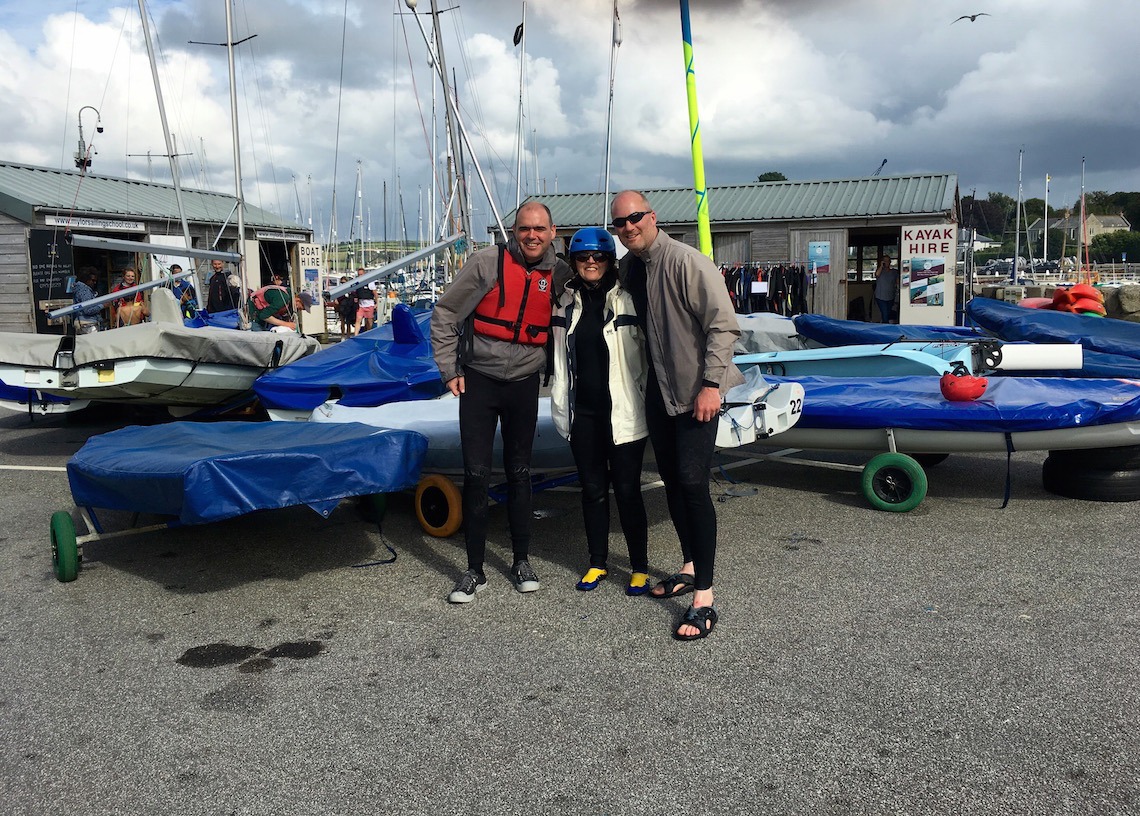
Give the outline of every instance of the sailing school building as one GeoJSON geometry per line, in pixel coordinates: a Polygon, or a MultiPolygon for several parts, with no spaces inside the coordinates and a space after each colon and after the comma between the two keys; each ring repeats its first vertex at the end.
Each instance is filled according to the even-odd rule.
{"type": "MultiPolygon", "coordinates": [[[[956,233],[959,192],[957,174],[943,173],[797,182],[779,181],[708,188],[714,261],[729,275],[743,271],[749,274],[748,291],[737,292],[738,311],[779,311],[784,314],[806,312],[842,319],[877,320],[874,294],[876,261],[885,254],[902,281],[895,291],[895,319],[905,323],[950,324],[954,318],[956,233]],[[803,271],[798,303],[771,297],[764,276],[775,269],[803,271]]],[[[696,203],[692,188],[643,190],[657,214],[659,227],[676,239],[697,247],[696,203]]],[[[549,207],[564,247],[578,228],[598,225],[601,215],[610,212],[600,193],[531,196],[549,207]]]]}
{"type": "MultiPolygon", "coordinates": [[[[137,270],[140,282],[156,279],[175,262],[185,271],[197,271],[196,286],[203,288],[211,271],[210,263],[176,255],[153,255],[126,250],[81,246],[70,238],[80,236],[148,243],[186,248],[174,186],[4,162],[0,162],[0,332],[66,333],[67,319],[49,319],[48,312],[70,304],[76,271],[89,265],[98,271],[98,294],[108,294],[129,267],[137,270]]],[[[298,268],[298,247],[310,243],[312,232],[260,208],[245,205],[244,287],[250,291],[270,282],[273,272],[289,275],[298,268]]],[[[182,200],[189,226],[191,248],[237,252],[236,198],[232,195],[183,189],[182,200]]]]}

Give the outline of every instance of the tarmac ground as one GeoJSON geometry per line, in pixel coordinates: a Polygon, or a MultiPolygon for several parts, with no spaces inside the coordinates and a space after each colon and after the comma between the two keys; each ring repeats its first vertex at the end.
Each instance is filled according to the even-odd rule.
{"type": "MultiPolygon", "coordinates": [[[[60,584],[51,571],[49,517],[73,506],[64,465],[88,437],[147,417],[119,415],[87,419],[0,417],[0,797],[8,814],[746,814],[1140,814],[1140,555],[1136,505],[1058,499],[1041,488],[1042,451],[1012,456],[1012,502],[999,510],[1007,474],[1005,455],[956,455],[929,471],[929,497],[910,514],[876,512],[860,496],[857,469],[867,456],[810,452],[734,466],[712,474],[720,530],[716,588],[721,622],[708,640],[678,644],[669,636],[686,601],[625,597],[629,565],[614,515],[610,577],[591,593],[573,588],[588,563],[576,492],[537,493],[532,558],[543,589],[526,597],[511,589],[504,509],[492,508],[487,590],[465,607],[444,602],[465,561],[461,534],[437,540],[419,530],[410,493],[392,496],[380,527],[347,500],[326,519],[301,506],[231,520],[90,542],[78,581],[60,584]]],[[[655,578],[677,568],[680,550],[650,465],[645,476],[655,578]]],[[[99,516],[110,531],[156,520],[107,512],[99,516]]]]}

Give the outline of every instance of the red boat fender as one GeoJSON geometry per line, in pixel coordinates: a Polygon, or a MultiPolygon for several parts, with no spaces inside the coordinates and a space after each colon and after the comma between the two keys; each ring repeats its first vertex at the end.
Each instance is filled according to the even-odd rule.
{"type": "Polygon", "coordinates": [[[1069,290],[1075,301],[1084,298],[1091,298],[1103,303],[1104,301],[1104,294],[1097,288],[1089,284],[1080,283],[1072,286],[1069,290]]]}
{"type": "Polygon", "coordinates": [[[951,372],[946,372],[940,379],[940,390],[945,399],[949,401],[971,401],[980,398],[988,386],[987,378],[968,375],[957,375],[951,372]]]}
{"type": "Polygon", "coordinates": [[[1019,300],[1018,305],[1025,308],[1038,309],[1048,309],[1052,308],[1054,302],[1052,298],[1042,297],[1030,297],[1019,300]]]}
{"type": "Polygon", "coordinates": [[[1060,311],[1072,311],[1073,296],[1069,290],[1065,288],[1059,288],[1054,291],[1052,300],[1054,309],[1060,311]]]}
{"type": "Polygon", "coordinates": [[[1080,313],[1085,312],[1093,312],[1100,316],[1107,314],[1103,303],[1092,298],[1078,297],[1074,301],[1071,307],[1072,311],[1080,313]]]}

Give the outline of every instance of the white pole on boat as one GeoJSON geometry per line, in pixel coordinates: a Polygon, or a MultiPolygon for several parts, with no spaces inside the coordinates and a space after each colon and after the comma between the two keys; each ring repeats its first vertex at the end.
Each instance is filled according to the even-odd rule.
{"type": "Polygon", "coordinates": [[[149,24],[144,0],[138,0],[143,32],[157,100],[158,109],[170,166],[178,212],[186,247],[190,248],[192,243],[183,200],[177,157],[169,127],[157,67],[149,24]]]}
{"type": "MultiPolygon", "coordinates": [[[[438,103],[437,95],[438,85],[433,79],[431,86],[431,120],[432,124],[431,139],[431,176],[429,218],[429,229],[433,242],[437,239],[442,231],[437,217],[439,196],[438,171],[438,103]]],[[[433,282],[438,261],[434,254],[429,260],[433,282]]],[[[429,52],[429,60],[434,59],[429,52]]]]}
{"type": "Polygon", "coordinates": [[[1042,253],[1044,262],[1048,262],[1048,254],[1047,250],[1048,240],[1048,202],[1050,177],[1048,173],[1045,178],[1044,214],[1043,225],[1043,249],[1042,253]]]}
{"type": "Polygon", "coordinates": [[[526,35],[525,23],[526,19],[526,2],[523,0],[522,7],[522,21],[516,30],[515,42],[520,46],[519,61],[519,83],[516,146],[516,189],[515,208],[517,212],[521,202],[522,187],[521,183],[522,163],[524,144],[523,138],[525,69],[526,57],[525,41],[526,35]]]}
{"type": "Polygon", "coordinates": [[[223,0],[226,11],[226,41],[228,62],[233,152],[235,179],[235,193],[237,201],[237,227],[238,231],[237,252],[241,258],[238,262],[238,277],[243,283],[239,290],[239,307],[244,311],[246,299],[245,261],[244,242],[246,236],[243,200],[243,187],[240,154],[239,129],[232,22],[232,12],[229,0],[223,0]]]}
{"type": "Polygon", "coordinates": [[[366,266],[364,256],[365,250],[364,245],[363,192],[362,163],[359,159],[357,162],[357,212],[356,217],[357,223],[357,227],[360,233],[360,257],[358,266],[366,266]]]}
{"type": "Polygon", "coordinates": [[[1020,213],[1022,197],[1022,173],[1023,147],[1019,149],[1019,162],[1018,177],[1017,198],[1015,208],[1015,240],[1013,260],[1010,282],[1016,284],[1017,279],[1020,247],[1020,213]]]}
{"type": "MultiPolygon", "coordinates": [[[[474,166],[482,186],[503,241],[510,240],[494,201],[493,197],[459,113],[453,96],[448,91],[449,85],[446,78],[446,67],[443,61],[443,50],[440,46],[435,62],[435,68],[443,86],[447,107],[449,132],[453,133],[453,152],[457,157],[460,137],[467,146],[474,166]]],[[[465,224],[464,232],[468,235],[468,240],[474,240],[471,233],[470,210],[467,204],[462,174],[457,174],[459,181],[457,188],[458,195],[457,210],[465,224]]],[[[418,15],[415,11],[417,0],[404,0],[406,6],[412,11],[427,47],[431,49],[431,42],[418,15]]],[[[441,38],[436,0],[432,0],[432,11],[437,43],[441,38]]]]}
{"type": "Polygon", "coordinates": [[[1078,261],[1083,264],[1083,268],[1085,276],[1091,278],[1088,259],[1088,249],[1086,229],[1085,174],[1085,157],[1082,155],[1081,164],[1081,214],[1080,235],[1081,245],[1078,252],[1084,257],[1079,257],[1078,261]]]}
{"type": "Polygon", "coordinates": [[[612,131],[612,121],[614,98],[615,72],[616,53],[622,42],[621,22],[618,12],[617,0],[614,0],[613,10],[611,52],[610,59],[605,150],[604,179],[604,193],[602,201],[602,215],[600,224],[605,225],[609,220],[609,196],[612,131]]]}

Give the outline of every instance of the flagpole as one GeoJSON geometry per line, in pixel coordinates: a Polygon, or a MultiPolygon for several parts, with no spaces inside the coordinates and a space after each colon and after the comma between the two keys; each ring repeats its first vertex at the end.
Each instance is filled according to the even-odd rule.
{"type": "Polygon", "coordinates": [[[686,85],[694,177],[694,186],[697,205],[697,219],[699,246],[700,251],[711,258],[713,253],[703,158],[696,91],[696,83],[688,0],[680,0],[680,7],[686,79],[686,85]]]}
{"type": "Polygon", "coordinates": [[[602,218],[600,222],[603,226],[608,223],[609,207],[610,172],[612,133],[612,120],[614,96],[615,66],[616,52],[622,42],[620,18],[618,12],[617,0],[614,0],[609,79],[609,89],[605,149],[604,192],[602,203],[602,218]]]}
{"type": "Polygon", "coordinates": [[[524,91],[526,54],[525,47],[525,34],[526,2],[523,0],[522,7],[522,21],[516,29],[514,40],[516,45],[521,45],[519,59],[519,96],[518,119],[516,151],[517,155],[516,168],[516,195],[515,208],[517,212],[521,202],[521,187],[522,157],[524,145],[523,138],[524,91]]]}

